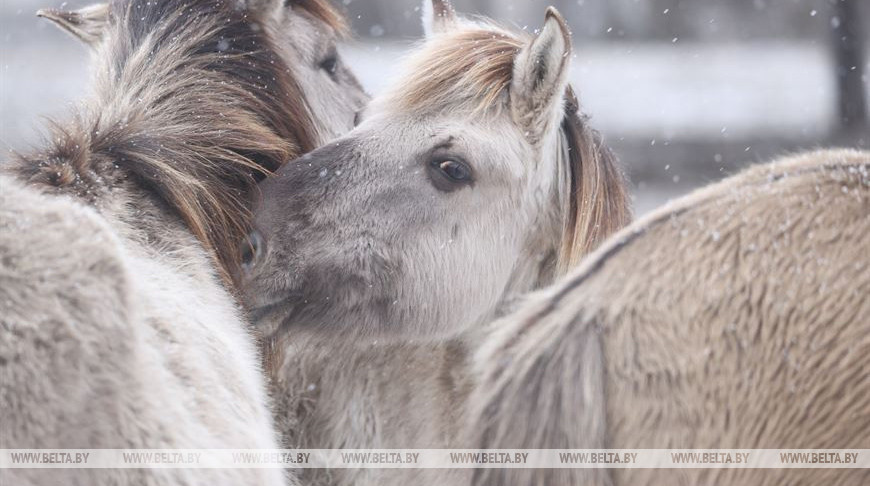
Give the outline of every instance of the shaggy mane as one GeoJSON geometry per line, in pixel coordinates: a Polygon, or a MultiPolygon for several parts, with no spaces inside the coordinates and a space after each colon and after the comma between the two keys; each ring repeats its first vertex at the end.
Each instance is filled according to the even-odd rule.
{"type": "MultiPolygon", "coordinates": [[[[97,99],[68,126],[54,125],[50,146],[31,156],[18,156],[17,171],[25,180],[65,190],[96,203],[101,195],[129,178],[157,196],[179,215],[215,260],[221,277],[230,284],[239,264],[239,247],[248,234],[252,190],[257,182],[286,162],[314,148],[317,139],[303,93],[254,14],[237,8],[238,3],[201,0],[173,1],[113,0],[110,4],[108,33],[100,66],[97,99]]],[[[304,0],[312,12],[326,12],[321,0],[304,0]]]]}

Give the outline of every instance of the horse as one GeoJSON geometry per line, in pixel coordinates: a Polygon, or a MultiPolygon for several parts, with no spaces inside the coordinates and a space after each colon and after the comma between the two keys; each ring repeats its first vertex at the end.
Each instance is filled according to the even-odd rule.
{"type": "MultiPolygon", "coordinates": [[[[870,444],[870,299],[867,236],[870,232],[870,151],[823,150],[791,156],[755,167],[675,201],[617,233],[560,283],[526,298],[517,311],[492,325],[489,341],[480,347],[472,365],[480,380],[469,398],[466,441],[471,447],[679,449],[866,449],[870,444]]],[[[864,469],[490,469],[477,471],[473,485],[566,484],[688,484],[867,485],[870,473],[864,469]]]]}
{"type": "MultiPolygon", "coordinates": [[[[239,4],[261,13],[262,20],[259,24],[274,41],[274,46],[302,91],[307,95],[305,102],[316,115],[311,120],[317,139],[323,143],[346,133],[355,125],[358,114],[367,103],[369,98],[355,76],[343,61],[337,50],[337,43],[349,37],[351,32],[342,14],[326,0],[289,0],[282,2],[275,0],[248,0],[239,4]]],[[[42,9],[36,12],[91,48],[93,54],[97,54],[107,32],[109,3],[100,3],[72,11],[42,9]]]]}
{"type": "MultiPolygon", "coordinates": [[[[272,341],[278,424],[288,446],[308,448],[445,447],[455,443],[466,396],[473,383],[468,374],[469,352],[481,338],[482,325],[510,306],[513,296],[547,285],[631,218],[624,178],[613,155],[581,113],[567,81],[572,41],[564,20],[555,9],[548,10],[542,32],[534,37],[484,21],[460,18],[447,1],[424,2],[427,42],[413,54],[394,88],[368,105],[360,125],[354,131],[286,166],[260,184],[261,194],[255,215],[255,250],[248,255],[242,292],[258,329],[272,341]]],[[[407,484],[407,471],[373,470],[307,471],[302,473],[309,484],[407,484]]],[[[431,482],[441,471],[425,470],[410,473],[431,482]]]]}
{"type": "MultiPolygon", "coordinates": [[[[340,15],[322,0],[225,2],[205,0],[163,1],[118,0],[77,13],[42,12],[95,49],[95,94],[68,125],[54,124],[52,137],[41,150],[4,162],[0,194],[0,399],[2,448],[274,448],[278,445],[256,343],[236,298],[236,271],[250,222],[249,209],[259,180],[331,135],[351,127],[366,96],[333,51],[335,42],[347,29],[340,15]]],[[[2,481],[17,484],[210,484],[295,484],[282,470],[262,469],[13,469],[2,471],[2,481]]]]}

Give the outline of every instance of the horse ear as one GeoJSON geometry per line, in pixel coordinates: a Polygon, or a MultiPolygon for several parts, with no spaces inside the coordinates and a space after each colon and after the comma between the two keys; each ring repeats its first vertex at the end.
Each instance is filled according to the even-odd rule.
{"type": "Polygon", "coordinates": [[[510,88],[511,108],[514,118],[526,132],[531,142],[535,143],[562,118],[562,102],[567,83],[571,50],[571,35],[566,21],[554,7],[548,7],[545,24],[538,36],[534,39],[518,53],[513,66],[513,77],[510,88]]]}
{"type": "Polygon", "coordinates": [[[454,26],[457,20],[455,10],[448,0],[423,0],[423,15],[422,19],[425,36],[429,38],[436,34],[448,31],[454,26]]]}
{"type": "Polygon", "coordinates": [[[37,12],[37,16],[48,19],[79,40],[92,47],[96,47],[103,38],[107,27],[109,14],[109,3],[100,3],[72,11],[65,11],[54,9],[42,9],[37,12]]]}

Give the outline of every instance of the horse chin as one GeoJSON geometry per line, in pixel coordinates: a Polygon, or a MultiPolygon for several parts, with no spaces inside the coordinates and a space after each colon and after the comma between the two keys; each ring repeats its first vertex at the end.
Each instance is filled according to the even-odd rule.
{"type": "Polygon", "coordinates": [[[385,340],[403,334],[404,327],[395,323],[391,310],[395,301],[395,293],[365,285],[345,272],[306,268],[289,268],[285,264],[281,278],[272,279],[259,275],[252,275],[248,284],[244,288],[244,296],[248,306],[250,320],[259,334],[270,337],[291,333],[296,337],[308,336],[324,338],[327,342],[340,336],[344,340],[385,340]],[[292,279],[286,277],[292,275],[292,279]]]}
{"type": "Polygon", "coordinates": [[[283,322],[293,317],[298,309],[304,306],[305,299],[301,290],[303,286],[297,279],[277,278],[270,278],[263,275],[249,275],[249,281],[242,286],[242,295],[248,311],[248,317],[254,329],[261,335],[270,336],[279,333],[284,326],[283,322]]]}
{"type": "Polygon", "coordinates": [[[318,306],[312,303],[310,296],[306,296],[301,292],[294,291],[284,293],[282,297],[269,300],[256,307],[252,307],[249,313],[249,317],[257,332],[268,337],[277,337],[289,332],[295,334],[306,331],[317,331],[329,335],[333,329],[340,326],[328,325],[323,325],[324,317],[318,310],[318,306]]]}
{"type": "Polygon", "coordinates": [[[256,306],[249,306],[248,317],[255,331],[264,336],[271,336],[277,334],[282,326],[285,316],[292,314],[293,310],[294,304],[285,300],[277,300],[274,302],[256,306]]]}

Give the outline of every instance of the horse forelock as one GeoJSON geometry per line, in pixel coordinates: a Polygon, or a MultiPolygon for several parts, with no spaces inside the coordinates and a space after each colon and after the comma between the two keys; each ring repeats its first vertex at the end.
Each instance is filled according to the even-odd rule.
{"type": "Polygon", "coordinates": [[[461,27],[457,30],[441,34],[427,42],[409,61],[401,85],[387,96],[387,104],[412,112],[424,112],[457,109],[479,113],[489,111],[503,102],[513,76],[514,59],[526,40],[499,27],[474,24],[474,27],[461,27]]]}
{"type": "Polygon", "coordinates": [[[316,147],[317,137],[304,94],[255,15],[237,7],[237,3],[200,0],[174,1],[112,0],[109,33],[102,52],[102,77],[96,103],[69,126],[55,129],[50,146],[35,156],[22,157],[19,172],[32,181],[57,187],[73,187],[105,178],[113,169],[129,174],[145,188],[161,199],[180,216],[209,253],[215,257],[219,274],[230,285],[239,263],[239,247],[249,231],[251,196],[257,182],[286,162],[316,147]]]}

